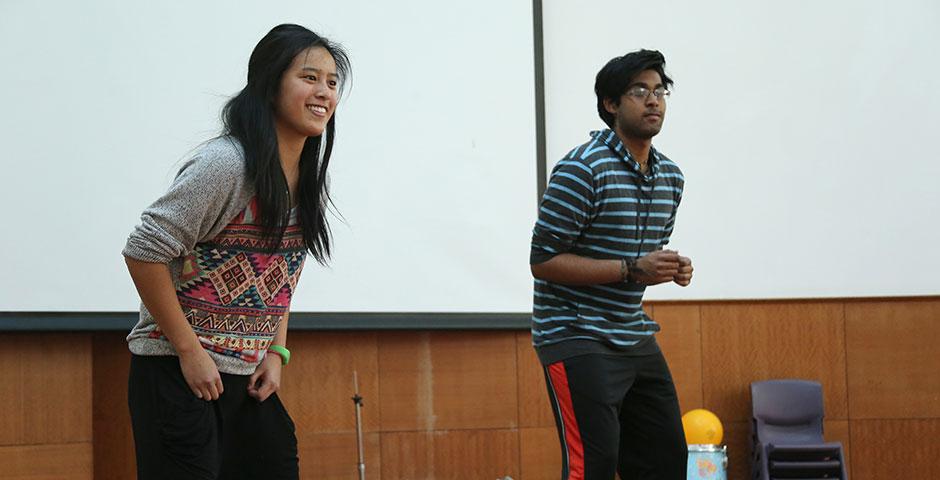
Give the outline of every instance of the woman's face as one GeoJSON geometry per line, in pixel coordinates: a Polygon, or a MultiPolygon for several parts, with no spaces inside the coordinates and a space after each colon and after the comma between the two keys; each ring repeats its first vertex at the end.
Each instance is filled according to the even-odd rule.
{"type": "Polygon", "coordinates": [[[295,137],[309,137],[321,135],[334,112],[338,101],[339,78],[336,71],[336,64],[330,53],[324,47],[311,47],[299,53],[282,76],[275,110],[276,127],[280,136],[288,138],[295,137]]]}

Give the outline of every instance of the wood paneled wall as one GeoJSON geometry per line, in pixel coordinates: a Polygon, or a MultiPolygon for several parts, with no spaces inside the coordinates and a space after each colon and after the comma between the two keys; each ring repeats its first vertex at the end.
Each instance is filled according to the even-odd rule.
{"type": "Polygon", "coordinates": [[[0,478],[64,480],[93,479],[92,378],[92,347],[90,334],[21,334],[0,334],[0,405],[0,478]]]}
{"type": "MultiPolygon", "coordinates": [[[[560,451],[541,371],[526,332],[502,331],[292,332],[288,341],[295,355],[285,373],[281,395],[298,428],[303,479],[355,479],[356,450],[352,374],[356,371],[365,405],[363,411],[367,479],[493,479],[505,476],[527,480],[560,478],[560,451]]],[[[749,468],[749,382],[771,378],[815,378],[823,384],[827,439],[841,441],[849,455],[851,479],[918,478],[940,470],[940,318],[940,298],[851,301],[813,301],[654,303],[648,308],[664,329],[658,336],[677,383],[682,411],[704,407],[716,413],[724,423],[731,479],[746,479],[749,468]]],[[[0,478],[134,479],[133,445],[126,403],[128,356],[121,332],[82,333],[0,334],[0,402],[0,478]]]]}

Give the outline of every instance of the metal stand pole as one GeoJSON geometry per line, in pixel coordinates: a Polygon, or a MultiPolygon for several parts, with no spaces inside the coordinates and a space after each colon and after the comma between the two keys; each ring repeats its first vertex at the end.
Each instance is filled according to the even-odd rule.
{"type": "Polygon", "coordinates": [[[363,442],[361,422],[361,409],[363,405],[362,398],[359,393],[357,372],[353,371],[354,381],[354,395],[352,399],[355,405],[357,441],[358,457],[357,467],[359,475],[359,480],[365,480],[365,466],[363,454],[363,442]]]}

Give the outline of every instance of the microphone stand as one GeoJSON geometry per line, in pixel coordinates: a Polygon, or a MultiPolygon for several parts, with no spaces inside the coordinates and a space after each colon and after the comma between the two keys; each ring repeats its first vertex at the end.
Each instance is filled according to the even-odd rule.
{"type": "Polygon", "coordinates": [[[363,405],[363,398],[359,393],[357,372],[353,371],[354,383],[354,395],[352,399],[355,405],[357,442],[358,458],[357,468],[359,476],[359,480],[365,480],[365,466],[363,454],[363,442],[361,422],[361,409],[363,405]]]}

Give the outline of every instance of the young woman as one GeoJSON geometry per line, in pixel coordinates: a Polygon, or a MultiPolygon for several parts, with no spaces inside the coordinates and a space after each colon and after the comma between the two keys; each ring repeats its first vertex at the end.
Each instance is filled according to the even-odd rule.
{"type": "Polygon", "coordinates": [[[131,233],[123,254],[142,301],[140,320],[128,337],[132,359],[128,393],[140,480],[155,479],[298,478],[297,446],[293,423],[277,396],[282,366],[288,364],[287,329],[290,301],[308,251],[321,264],[329,258],[331,238],[325,214],[329,199],[326,176],[335,134],[335,111],[342,86],[349,73],[349,61],[341,47],[298,25],[280,25],[271,30],[256,46],[249,61],[247,86],[226,104],[223,111],[224,134],[204,144],[182,168],[169,191],[144,211],[141,224],[131,233]]]}

